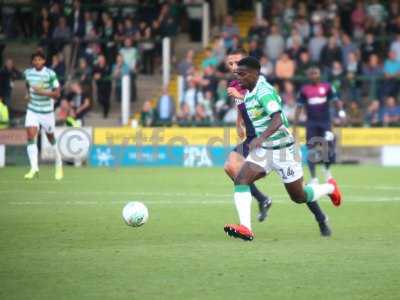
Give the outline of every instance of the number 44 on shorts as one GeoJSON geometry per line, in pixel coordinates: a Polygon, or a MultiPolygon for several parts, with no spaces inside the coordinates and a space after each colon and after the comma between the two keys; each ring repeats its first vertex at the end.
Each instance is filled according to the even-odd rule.
{"type": "Polygon", "coordinates": [[[288,179],[286,178],[290,177],[294,175],[294,172],[292,168],[288,167],[285,172],[284,168],[283,170],[282,168],[280,169],[279,170],[282,176],[282,179],[288,179]]]}

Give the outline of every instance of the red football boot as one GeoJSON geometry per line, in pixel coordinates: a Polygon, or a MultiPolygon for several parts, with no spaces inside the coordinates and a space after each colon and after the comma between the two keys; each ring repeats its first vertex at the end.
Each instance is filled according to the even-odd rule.
{"type": "Polygon", "coordinates": [[[334,186],[334,190],[329,196],[334,206],[339,206],[341,205],[342,197],[341,192],[336,181],[332,178],[328,180],[328,183],[332,184],[334,186]]]}
{"type": "Polygon", "coordinates": [[[251,230],[246,227],[246,226],[234,224],[228,224],[224,226],[224,231],[225,231],[227,235],[232,236],[230,237],[240,238],[246,241],[252,241],[254,238],[254,236],[251,230]]]}

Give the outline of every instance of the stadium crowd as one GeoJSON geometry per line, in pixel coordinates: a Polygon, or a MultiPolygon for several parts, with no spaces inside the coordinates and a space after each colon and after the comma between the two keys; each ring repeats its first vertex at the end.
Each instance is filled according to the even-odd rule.
{"type": "MultiPolygon", "coordinates": [[[[136,83],[137,74],[154,74],[160,64],[162,38],[168,36],[175,36],[178,30],[183,6],[177,1],[99,1],[72,0],[70,1],[21,1],[23,5],[1,5],[1,34],[8,39],[18,39],[38,41],[38,46],[45,54],[47,58],[47,65],[54,69],[63,87],[63,95],[61,103],[57,111],[60,122],[64,122],[69,117],[76,117],[76,110],[81,119],[90,107],[86,101],[79,101],[77,108],[73,103],[71,93],[76,94],[76,90],[82,90],[91,103],[95,97],[101,106],[104,118],[108,116],[110,108],[110,102],[113,80],[115,84],[116,101],[121,101],[121,79],[123,75],[129,75],[131,79],[131,102],[135,101],[137,96],[136,83]],[[83,110],[78,109],[80,105],[85,105],[83,110]],[[93,91],[93,80],[96,87],[93,91]],[[97,90],[97,95],[92,94],[97,90]]],[[[1,96],[10,106],[12,86],[13,81],[21,78],[21,72],[9,71],[11,62],[7,59],[0,75],[2,79],[1,96]]],[[[6,45],[0,42],[0,57],[6,45]]]]}
{"type": "MultiPolygon", "coordinates": [[[[224,63],[225,54],[234,49],[244,47],[261,62],[263,75],[280,90],[289,118],[293,118],[298,88],[306,81],[306,69],[315,64],[321,68],[323,79],[332,83],[338,91],[347,111],[347,123],[351,126],[392,126],[400,124],[399,92],[400,60],[400,1],[383,2],[376,0],[262,1],[264,17],[260,20],[255,19],[246,38],[240,38],[238,25],[234,23],[233,15],[238,12],[235,2],[248,7],[252,1],[238,1],[218,0],[210,2],[214,28],[211,46],[205,50],[205,57],[200,66],[194,64],[194,51],[190,49],[184,59],[176,64],[176,71],[185,78],[185,89],[181,99],[172,99],[166,88],[155,107],[146,102],[142,114],[143,124],[149,125],[166,124],[177,122],[183,125],[233,123],[237,117],[233,102],[227,96],[226,89],[230,76],[224,63]]],[[[121,77],[128,74],[132,79],[131,101],[135,101],[137,93],[135,81],[139,73],[152,74],[159,71],[161,52],[161,39],[166,36],[174,37],[180,30],[182,16],[187,18],[187,30],[193,41],[200,41],[201,20],[198,7],[188,7],[187,4],[200,4],[202,0],[160,0],[148,1],[73,0],[61,1],[43,0],[31,5],[1,5],[1,34],[7,38],[18,38],[39,40],[38,45],[47,56],[48,65],[55,70],[65,89],[58,110],[59,122],[83,117],[90,108],[94,98],[101,105],[104,118],[108,116],[113,82],[117,102],[121,97],[121,77]],[[81,97],[77,91],[82,91],[85,97],[81,97]]],[[[0,95],[5,106],[10,106],[13,82],[21,77],[21,72],[15,68],[12,60],[3,57],[2,53],[7,44],[0,41],[0,58],[2,67],[0,71],[0,95]]]]}
{"type": "MultiPolygon", "coordinates": [[[[396,126],[400,124],[399,88],[400,70],[400,8],[399,1],[391,1],[385,4],[377,0],[367,1],[287,1],[264,1],[264,19],[255,20],[249,31],[246,39],[239,39],[239,28],[233,21],[233,17],[228,15],[215,33],[211,46],[205,50],[204,58],[199,67],[194,64],[194,50],[189,50],[185,58],[177,65],[177,72],[185,78],[185,88],[175,115],[172,115],[171,105],[157,105],[155,113],[148,113],[151,108],[148,104],[144,108],[146,119],[145,124],[155,124],[148,120],[151,115],[157,124],[157,115],[170,113],[166,122],[173,120],[183,125],[203,125],[219,123],[233,123],[236,119],[236,111],[233,101],[227,97],[226,89],[230,76],[225,65],[224,58],[229,51],[242,47],[246,48],[251,56],[257,57],[261,63],[261,73],[280,91],[288,118],[293,119],[299,87],[307,81],[306,72],[310,66],[319,66],[323,75],[323,79],[333,84],[344,102],[347,113],[347,126],[396,126]]],[[[159,102],[166,103],[164,94],[159,102]]]]}

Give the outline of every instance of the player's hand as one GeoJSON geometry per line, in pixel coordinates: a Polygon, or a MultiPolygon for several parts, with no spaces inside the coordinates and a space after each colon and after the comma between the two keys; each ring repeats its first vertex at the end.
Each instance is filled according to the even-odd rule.
{"type": "Polygon", "coordinates": [[[32,87],[33,90],[35,94],[42,95],[40,96],[45,96],[47,95],[47,91],[44,89],[40,87],[32,87]]]}
{"type": "Polygon", "coordinates": [[[257,149],[255,148],[260,148],[262,145],[264,141],[265,140],[259,137],[258,137],[256,138],[255,138],[251,141],[249,146],[250,150],[257,149]]]}
{"type": "Polygon", "coordinates": [[[229,87],[227,90],[228,95],[231,97],[236,98],[243,99],[243,95],[235,88],[233,87],[229,87]]]}

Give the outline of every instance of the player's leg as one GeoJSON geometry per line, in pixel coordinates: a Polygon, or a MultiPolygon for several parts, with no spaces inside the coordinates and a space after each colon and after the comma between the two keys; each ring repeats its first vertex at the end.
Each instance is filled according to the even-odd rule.
{"type": "Polygon", "coordinates": [[[251,202],[252,198],[250,188],[250,184],[261,178],[265,176],[265,171],[262,167],[251,162],[246,161],[243,165],[234,181],[234,200],[236,208],[238,213],[240,225],[233,224],[229,224],[225,225],[224,230],[228,235],[235,237],[241,238],[245,240],[252,240],[254,236],[251,230],[251,202]]]}
{"type": "Polygon", "coordinates": [[[38,161],[38,156],[37,137],[39,125],[36,114],[27,109],[26,119],[25,120],[25,124],[27,135],[27,152],[30,164],[30,171],[24,175],[24,179],[31,179],[35,178],[38,174],[39,170],[38,161]]]}
{"type": "MultiPolygon", "coordinates": [[[[229,154],[228,158],[225,163],[224,169],[228,176],[233,180],[235,179],[238,174],[240,169],[243,165],[245,161],[245,157],[249,154],[248,142],[247,139],[244,143],[240,144],[229,154]]],[[[259,208],[259,212],[258,219],[261,222],[265,220],[267,216],[270,207],[272,203],[271,198],[265,195],[258,189],[253,182],[250,186],[250,191],[252,196],[257,200],[259,208]]]]}
{"type": "Polygon", "coordinates": [[[333,177],[331,172],[330,169],[331,164],[335,162],[336,158],[336,150],[335,152],[336,146],[336,142],[334,134],[331,130],[327,130],[326,132],[325,130],[325,138],[327,145],[326,149],[327,153],[323,155],[324,162],[324,166],[323,170],[325,179],[327,181],[332,179],[333,177]]]}
{"type": "Polygon", "coordinates": [[[316,155],[315,150],[316,152],[315,146],[316,146],[312,139],[316,136],[317,136],[317,128],[311,126],[306,128],[306,145],[308,150],[307,159],[307,163],[310,173],[311,178],[310,182],[316,184],[314,183],[318,183],[318,179],[316,175],[316,160],[315,162],[316,155]]]}
{"type": "Polygon", "coordinates": [[[63,177],[62,159],[60,151],[58,147],[56,139],[54,134],[55,130],[55,121],[54,114],[52,113],[50,114],[46,114],[42,116],[41,120],[41,124],[44,129],[46,133],[46,136],[53,149],[55,157],[55,179],[60,181],[63,177]]]}

